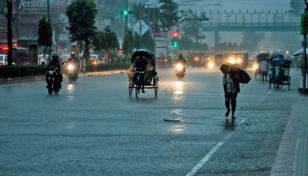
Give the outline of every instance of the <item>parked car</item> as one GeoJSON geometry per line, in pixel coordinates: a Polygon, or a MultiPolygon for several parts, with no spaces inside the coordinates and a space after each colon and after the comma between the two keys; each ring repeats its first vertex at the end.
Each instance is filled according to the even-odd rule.
{"type": "Polygon", "coordinates": [[[95,54],[91,54],[90,57],[90,61],[92,62],[96,61],[98,63],[103,63],[103,58],[99,58],[99,55],[95,54]]]}
{"type": "Polygon", "coordinates": [[[1,54],[0,55],[0,66],[5,65],[7,65],[7,55],[1,54]]]}
{"type": "MultiPolygon", "coordinates": [[[[0,66],[7,65],[8,65],[7,57],[8,56],[4,54],[0,54],[0,66]]],[[[15,62],[11,63],[14,65],[15,65],[15,62]]]]}

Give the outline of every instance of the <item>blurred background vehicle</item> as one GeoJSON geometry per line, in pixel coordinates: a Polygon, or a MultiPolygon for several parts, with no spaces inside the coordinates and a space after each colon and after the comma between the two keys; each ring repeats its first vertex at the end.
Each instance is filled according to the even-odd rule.
{"type": "Polygon", "coordinates": [[[242,67],[246,69],[248,66],[248,53],[245,53],[239,52],[237,53],[233,53],[219,54],[215,54],[215,65],[219,66],[223,64],[224,63],[230,63],[237,64],[242,67]]]}

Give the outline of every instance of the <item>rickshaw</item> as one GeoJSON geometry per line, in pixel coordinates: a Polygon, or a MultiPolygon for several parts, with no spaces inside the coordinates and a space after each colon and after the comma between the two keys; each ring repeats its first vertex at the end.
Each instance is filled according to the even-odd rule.
{"type": "Polygon", "coordinates": [[[129,80],[129,95],[131,98],[134,88],[135,90],[135,95],[137,99],[138,97],[141,82],[137,76],[134,79],[134,70],[135,58],[138,56],[143,56],[147,58],[147,68],[144,74],[144,88],[147,89],[154,89],[154,93],[155,97],[157,97],[158,91],[158,84],[159,78],[155,69],[156,59],[155,61],[155,56],[150,50],[146,49],[139,49],[133,53],[130,66],[127,72],[129,80]]]}
{"type": "Polygon", "coordinates": [[[291,61],[289,60],[284,59],[280,58],[276,58],[271,61],[272,67],[271,73],[269,76],[269,87],[271,90],[271,84],[274,84],[274,88],[276,88],[281,89],[284,85],[288,85],[288,90],[290,90],[290,83],[291,77],[289,76],[291,61]]]}

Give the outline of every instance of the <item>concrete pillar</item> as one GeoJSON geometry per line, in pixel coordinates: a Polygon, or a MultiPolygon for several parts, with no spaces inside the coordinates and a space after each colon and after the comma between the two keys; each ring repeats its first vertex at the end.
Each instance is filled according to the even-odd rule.
{"type": "Polygon", "coordinates": [[[216,53],[219,49],[218,44],[219,36],[217,35],[219,35],[218,31],[214,31],[214,48],[216,53]]]}

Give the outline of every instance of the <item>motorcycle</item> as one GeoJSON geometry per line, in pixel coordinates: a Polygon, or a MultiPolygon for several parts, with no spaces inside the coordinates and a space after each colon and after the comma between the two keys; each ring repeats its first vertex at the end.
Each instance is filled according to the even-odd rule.
{"type": "Polygon", "coordinates": [[[178,79],[178,80],[182,80],[185,75],[185,73],[186,69],[184,64],[180,62],[177,62],[175,65],[175,73],[178,79]]]}
{"type": "Polygon", "coordinates": [[[71,83],[76,81],[78,77],[78,71],[77,64],[72,63],[68,63],[67,69],[68,71],[68,78],[70,82],[71,83]]]}
{"type": "Polygon", "coordinates": [[[46,75],[47,77],[46,81],[47,83],[48,94],[51,95],[54,90],[55,94],[58,94],[60,88],[60,84],[61,84],[59,68],[54,68],[53,66],[49,66],[47,69],[46,75]]]}

